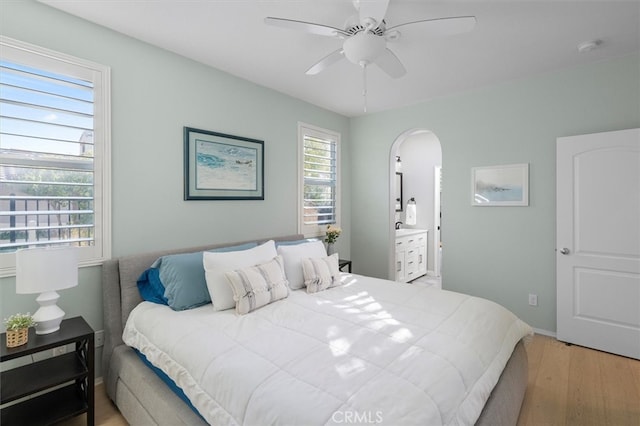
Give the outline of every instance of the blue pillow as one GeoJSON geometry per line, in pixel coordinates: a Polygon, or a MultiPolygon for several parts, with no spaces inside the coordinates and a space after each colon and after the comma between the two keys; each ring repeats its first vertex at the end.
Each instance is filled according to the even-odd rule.
{"type": "MultiPolygon", "coordinates": [[[[149,284],[143,285],[144,290],[137,284],[143,299],[157,303],[164,298],[166,304],[174,310],[188,310],[212,302],[207,288],[203,260],[203,252],[188,253],[167,255],[159,258],[151,265],[151,270],[156,270],[158,279],[163,288],[159,288],[155,282],[150,282],[148,277],[155,278],[156,272],[145,271],[140,278],[146,276],[149,284]],[[161,290],[162,298],[158,297],[161,290]],[[149,299],[145,298],[145,293],[149,299]]],[[[248,243],[239,245],[218,248],[209,251],[216,252],[223,252],[240,251],[256,247],[258,243],[248,243]]]]}
{"type": "Polygon", "coordinates": [[[143,300],[152,302],[154,303],[168,305],[168,302],[164,295],[165,288],[162,283],[159,276],[159,270],[156,268],[149,268],[141,274],[137,281],[137,286],[143,300]]]}

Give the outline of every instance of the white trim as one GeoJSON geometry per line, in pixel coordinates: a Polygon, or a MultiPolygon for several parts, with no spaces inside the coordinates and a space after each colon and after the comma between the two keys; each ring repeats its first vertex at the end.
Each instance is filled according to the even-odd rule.
{"type": "Polygon", "coordinates": [[[543,335],[555,338],[557,338],[557,336],[556,332],[554,332],[548,331],[543,329],[533,328],[534,333],[537,334],[543,335]]]}
{"type": "Polygon", "coordinates": [[[442,166],[434,166],[434,200],[433,225],[432,248],[431,246],[433,261],[433,273],[437,276],[441,275],[440,267],[441,267],[441,249],[440,245],[441,237],[441,180],[441,176],[442,166]]]}
{"type": "MultiPolygon", "coordinates": [[[[94,175],[96,179],[94,183],[94,202],[101,205],[95,209],[94,224],[95,245],[90,247],[81,247],[80,267],[98,265],[111,257],[111,123],[111,83],[110,67],[66,54],[17,40],[4,36],[0,36],[0,51],[2,57],[12,61],[58,73],[85,79],[94,82],[94,175]]],[[[15,252],[0,254],[0,277],[15,276],[15,252]]]]}

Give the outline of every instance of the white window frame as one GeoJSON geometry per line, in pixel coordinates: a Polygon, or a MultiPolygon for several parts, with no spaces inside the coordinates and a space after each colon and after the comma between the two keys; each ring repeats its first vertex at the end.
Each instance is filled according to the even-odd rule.
{"type": "MultiPolygon", "coordinates": [[[[4,60],[56,73],[91,80],[94,85],[94,219],[94,245],[80,247],[80,267],[98,265],[111,257],[111,142],[110,67],[6,37],[0,35],[0,56],[4,60]]],[[[0,254],[0,277],[15,276],[15,251],[0,254]]]]}
{"type": "Polygon", "coordinates": [[[340,133],[298,121],[298,227],[298,233],[302,234],[306,237],[320,237],[325,235],[326,231],[326,225],[305,225],[303,216],[304,212],[304,137],[307,135],[323,139],[333,140],[336,145],[336,176],[335,183],[336,189],[335,198],[335,226],[340,227],[341,217],[341,145],[340,143],[341,137],[340,133]]]}

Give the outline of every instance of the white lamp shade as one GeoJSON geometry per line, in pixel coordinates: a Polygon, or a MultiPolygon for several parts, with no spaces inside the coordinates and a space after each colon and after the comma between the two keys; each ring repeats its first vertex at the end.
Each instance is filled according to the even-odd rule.
{"type": "Polygon", "coordinates": [[[364,31],[358,33],[351,37],[347,38],[343,45],[344,53],[347,58],[352,62],[358,65],[367,65],[373,63],[385,50],[386,46],[386,42],[385,38],[364,31]]]}
{"type": "Polygon", "coordinates": [[[52,247],[24,249],[16,251],[16,293],[21,294],[41,293],[51,291],[60,290],[77,286],[78,282],[78,248],[65,246],[63,247],[52,247]]]}

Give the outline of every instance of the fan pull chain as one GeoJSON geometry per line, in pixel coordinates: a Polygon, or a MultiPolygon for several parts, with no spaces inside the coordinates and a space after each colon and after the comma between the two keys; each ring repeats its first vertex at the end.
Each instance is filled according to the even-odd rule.
{"type": "Polygon", "coordinates": [[[363,71],[363,92],[362,92],[364,104],[364,113],[368,112],[367,111],[367,91],[366,76],[366,72],[367,66],[364,62],[362,65],[363,71]]]}

